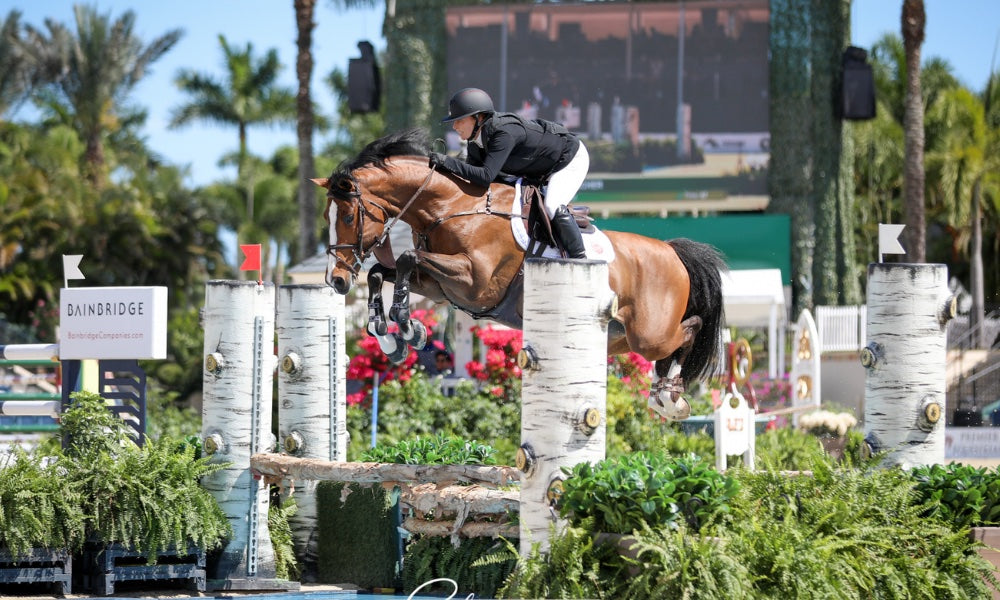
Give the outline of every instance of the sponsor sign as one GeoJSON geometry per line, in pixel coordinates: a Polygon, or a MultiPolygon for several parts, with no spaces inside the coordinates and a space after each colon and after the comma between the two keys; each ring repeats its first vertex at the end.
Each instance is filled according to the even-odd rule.
{"type": "Polygon", "coordinates": [[[59,351],[61,359],[166,359],[167,303],[167,287],[93,287],[89,288],[62,288],[60,299],[59,351]]]}
{"type": "Polygon", "coordinates": [[[1000,457],[1000,428],[988,427],[945,427],[945,459],[980,458],[995,459],[1000,457]]]}

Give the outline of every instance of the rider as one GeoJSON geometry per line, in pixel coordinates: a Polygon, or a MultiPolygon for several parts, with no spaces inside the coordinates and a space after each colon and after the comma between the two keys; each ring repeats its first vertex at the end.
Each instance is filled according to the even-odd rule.
{"type": "Polygon", "coordinates": [[[502,174],[524,178],[533,183],[547,186],[544,198],[545,210],[550,219],[554,236],[570,258],[586,258],[580,230],[567,206],[579,189],[589,170],[589,154],[580,139],[560,124],[540,119],[527,120],[513,113],[497,113],[489,95],[479,88],[464,88],[454,94],[449,103],[449,114],[441,122],[450,123],[462,139],[469,142],[466,163],[448,155],[431,152],[431,162],[480,186],[487,187],[502,174]]]}

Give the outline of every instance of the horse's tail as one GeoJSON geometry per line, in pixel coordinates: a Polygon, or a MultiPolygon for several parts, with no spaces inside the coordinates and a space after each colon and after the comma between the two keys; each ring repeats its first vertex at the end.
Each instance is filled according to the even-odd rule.
{"type": "Polygon", "coordinates": [[[729,270],[720,253],[715,247],[688,239],[680,238],[668,241],[689,273],[690,285],[689,296],[684,319],[697,314],[702,320],[702,327],[695,339],[691,351],[682,365],[681,376],[685,382],[702,380],[714,373],[718,365],[722,343],[722,329],[725,321],[723,304],[721,272],[729,270]]]}

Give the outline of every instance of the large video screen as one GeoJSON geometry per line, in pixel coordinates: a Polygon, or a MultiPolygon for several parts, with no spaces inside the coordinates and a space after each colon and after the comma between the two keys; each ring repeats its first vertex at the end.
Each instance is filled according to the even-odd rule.
{"type": "Polygon", "coordinates": [[[449,88],[479,87],[490,93],[498,110],[561,122],[583,138],[591,155],[591,174],[580,195],[597,202],[613,197],[626,202],[675,200],[685,206],[717,202],[719,210],[757,210],[766,205],[766,173],[769,137],[768,62],[769,0],[718,0],[665,3],[522,4],[448,8],[447,13],[449,88]]]}

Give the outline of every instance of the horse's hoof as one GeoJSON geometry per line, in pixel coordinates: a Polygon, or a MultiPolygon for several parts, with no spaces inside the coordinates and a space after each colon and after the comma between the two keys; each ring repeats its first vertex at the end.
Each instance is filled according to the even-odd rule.
{"type": "Polygon", "coordinates": [[[394,365],[400,365],[404,363],[409,354],[409,348],[398,335],[393,335],[397,342],[396,347],[394,350],[386,354],[388,360],[394,365]]]}
{"type": "Polygon", "coordinates": [[[668,396],[667,400],[663,403],[655,396],[651,394],[648,400],[648,408],[658,416],[665,419],[673,421],[681,421],[687,419],[690,415],[691,409],[689,403],[682,396],[674,400],[668,396]]]}
{"type": "Polygon", "coordinates": [[[426,328],[422,322],[415,320],[410,320],[408,324],[409,333],[403,335],[403,340],[413,347],[419,349],[423,348],[427,342],[427,333],[426,328]]]}

